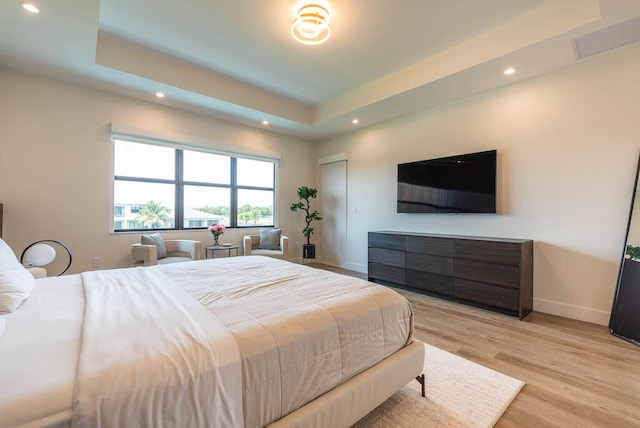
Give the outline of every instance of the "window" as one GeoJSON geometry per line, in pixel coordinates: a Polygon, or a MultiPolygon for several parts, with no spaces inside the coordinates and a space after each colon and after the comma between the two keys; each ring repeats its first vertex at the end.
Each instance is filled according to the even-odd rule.
{"type": "Polygon", "coordinates": [[[229,227],[273,226],[275,222],[274,213],[275,187],[275,161],[248,159],[211,153],[127,141],[116,139],[114,143],[114,230],[177,229],[203,228],[213,224],[223,224],[229,227]]]}
{"type": "Polygon", "coordinates": [[[141,229],[143,226],[143,224],[136,221],[129,220],[128,222],[127,220],[127,229],[141,229]]]}

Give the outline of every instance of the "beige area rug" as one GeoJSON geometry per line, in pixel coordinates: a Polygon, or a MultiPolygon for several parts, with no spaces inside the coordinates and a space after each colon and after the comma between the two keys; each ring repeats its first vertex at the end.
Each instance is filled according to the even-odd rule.
{"type": "Polygon", "coordinates": [[[420,383],[413,381],[404,387],[364,418],[353,426],[358,428],[383,427],[491,427],[497,422],[524,385],[522,381],[513,378],[429,345],[425,345],[425,355],[426,399],[420,396],[420,383]]]}

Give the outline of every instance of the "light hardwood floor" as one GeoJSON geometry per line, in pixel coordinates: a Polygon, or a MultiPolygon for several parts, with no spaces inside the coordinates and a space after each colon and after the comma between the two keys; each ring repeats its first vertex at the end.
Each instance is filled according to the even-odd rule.
{"type": "MultiPolygon", "coordinates": [[[[415,313],[415,338],[523,381],[526,385],[499,421],[496,427],[640,427],[640,348],[609,334],[606,327],[541,313],[534,312],[522,321],[512,317],[399,289],[395,289],[411,302],[415,313]]],[[[363,274],[317,264],[312,266],[364,278],[363,274]]]]}

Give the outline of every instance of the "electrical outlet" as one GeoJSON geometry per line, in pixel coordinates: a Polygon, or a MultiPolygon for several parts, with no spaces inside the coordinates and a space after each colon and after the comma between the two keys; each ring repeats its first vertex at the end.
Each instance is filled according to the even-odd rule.
{"type": "Polygon", "coordinates": [[[92,267],[95,268],[99,268],[101,265],[101,258],[99,257],[93,257],[92,260],[92,267]]]}

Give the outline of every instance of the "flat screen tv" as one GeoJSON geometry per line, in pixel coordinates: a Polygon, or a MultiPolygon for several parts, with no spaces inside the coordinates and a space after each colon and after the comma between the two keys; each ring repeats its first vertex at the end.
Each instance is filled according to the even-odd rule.
{"type": "Polygon", "coordinates": [[[397,213],[496,213],[496,150],[480,152],[453,156],[407,163],[398,164],[397,201],[397,213]]]}

